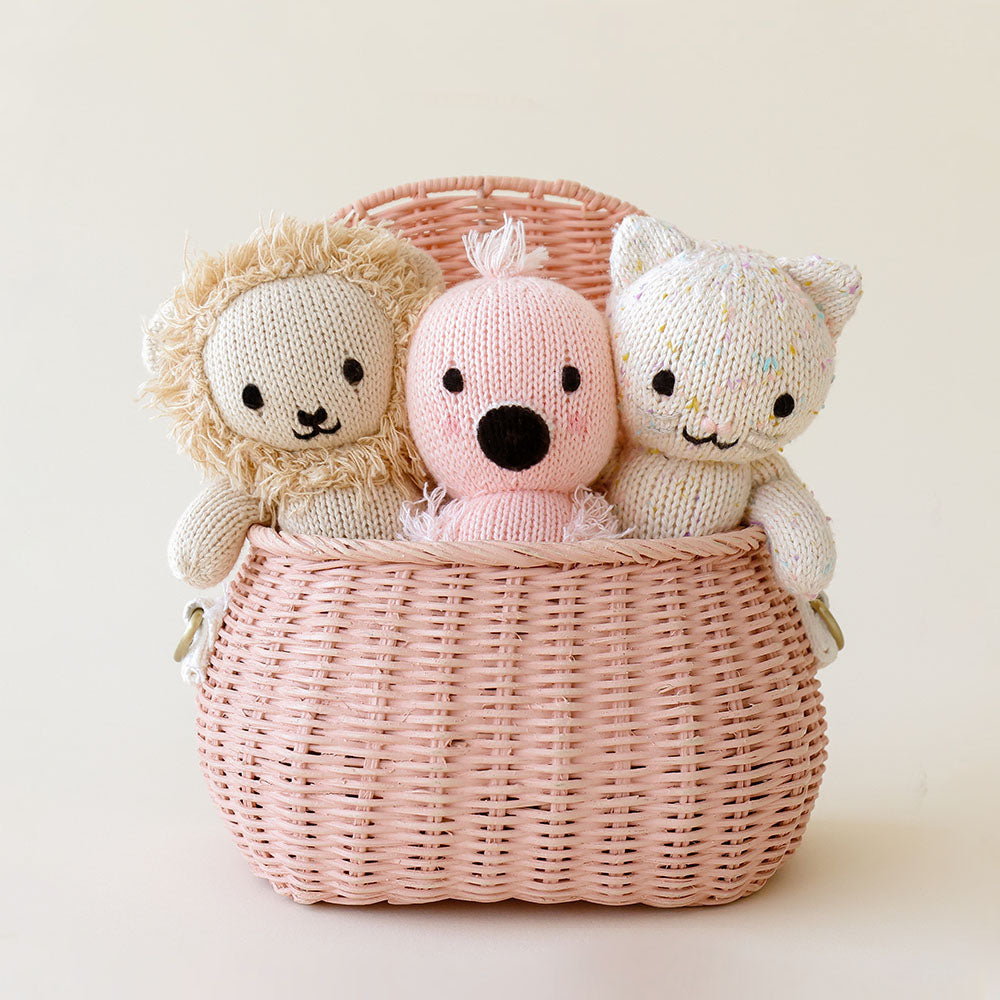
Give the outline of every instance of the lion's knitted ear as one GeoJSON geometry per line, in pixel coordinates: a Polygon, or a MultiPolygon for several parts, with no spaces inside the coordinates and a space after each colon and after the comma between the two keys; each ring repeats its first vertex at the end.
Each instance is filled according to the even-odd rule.
{"type": "Polygon", "coordinates": [[[440,266],[430,254],[414,246],[410,246],[412,253],[408,254],[408,259],[420,281],[428,292],[435,291],[439,293],[444,290],[444,279],[440,266]]]}
{"type": "Polygon", "coordinates": [[[143,327],[142,360],[145,368],[152,375],[157,375],[161,365],[163,354],[159,339],[160,334],[172,316],[172,301],[166,300],[158,309],[151,319],[143,327]]]}
{"type": "Polygon", "coordinates": [[[644,215],[629,215],[615,229],[610,257],[610,270],[613,290],[617,291],[626,287],[651,268],[677,254],[695,248],[695,241],[673,226],[644,215]]]}
{"type": "Polygon", "coordinates": [[[800,284],[822,312],[832,336],[837,337],[854,312],[862,293],[862,278],[860,272],[850,265],[816,256],[798,259],[778,258],[778,265],[800,284]]]}

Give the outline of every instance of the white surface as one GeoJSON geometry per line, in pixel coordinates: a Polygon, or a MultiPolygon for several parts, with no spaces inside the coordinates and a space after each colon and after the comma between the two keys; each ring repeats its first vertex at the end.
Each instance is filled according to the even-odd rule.
{"type": "Polygon", "coordinates": [[[164,3],[7,3],[0,33],[3,358],[4,671],[0,697],[0,846],[7,870],[0,893],[0,995],[7,997],[656,997],[998,997],[998,872],[997,411],[998,51],[1000,16],[996,3],[615,3],[512,0],[507,5],[401,4],[164,3]],[[843,336],[838,379],[825,412],[789,456],[835,520],[841,563],[830,594],[850,645],[824,677],[831,739],[829,775],[802,850],[758,897],[726,908],[692,912],[446,905],[421,910],[298,908],[249,875],[208,802],[194,759],[192,697],[169,658],[187,593],[165,570],[165,538],[199,481],[193,468],[133,404],[140,368],[139,316],[149,316],[179,274],[183,234],[208,251],[243,237],[271,209],[313,218],[375,189],[422,177],[482,172],[571,177],[634,202],[700,236],[739,241],[785,255],[819,252],[860,264],[867,295],[843,336]]]}

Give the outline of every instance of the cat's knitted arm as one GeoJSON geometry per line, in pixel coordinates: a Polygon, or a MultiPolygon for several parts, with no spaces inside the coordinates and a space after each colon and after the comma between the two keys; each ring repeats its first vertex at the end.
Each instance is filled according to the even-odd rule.
{"type": "Polygon", "coordinates": [[[241,489],[224,480],[206,487],[185,510],[173,531],[168,545],[168,561],[173,574],[197,589],[206,589],[222,581],[234,566],[240,552],[248,527],[261,521],[261,505],[241,489]]]}
{"type": "Polygon", "coordinates": [[[747,523],[762,525],[768,537],[775,574],[779,584],[793,595],[814,598],[828,585],[832,576],[836,558],[835,546],[828,520],[812,494],[794,474],[785,459],[779,456],[772,456],[752,464],[753,486],[747,511],[747,523]]]}

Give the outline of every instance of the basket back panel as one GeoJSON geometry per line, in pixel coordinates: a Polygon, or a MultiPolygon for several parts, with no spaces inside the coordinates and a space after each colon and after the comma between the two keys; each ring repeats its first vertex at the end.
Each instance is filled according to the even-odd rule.
{"type": "Polygon", "coordinates": [[[465,177],[425,181],[373,194],[335,213],[334,217],[383,223],[432,255],[442,268],[448,285],[478,276],[466,257],[461,238],[472,229],[491,230],[501,225],[505,214],[525,223],[528,247],[545,246],[550,256],[540,272],[575,289],[602,310],[609,290],[608,263],[613,227],[626,216],[640,211],[636,207],[573,182],[493,177],[465,177]]]}

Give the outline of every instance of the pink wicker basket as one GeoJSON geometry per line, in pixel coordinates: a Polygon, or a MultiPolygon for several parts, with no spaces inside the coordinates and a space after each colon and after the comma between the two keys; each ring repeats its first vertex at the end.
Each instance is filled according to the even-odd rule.
{"type": "MultiPolygon", "coordinates": [[[[762,533],[751,528],[706,538],[529,545],[352,541],[291,536],[258,526],[250,531],[250,553],[231,586],[229,604],[197,704],[200,758],[213,797],[255,872],[298,902],[411,903],[445,899],[571,901],[669,906],[729,902],[760,888],[801,839],[822,777],[826,738],[816,667],[795,604],[775,583],[762,533]]],[[[571,183],[469,178],[429,182],[373,196],[351,207],[360,216],[385,220],[439,258],[450,281],[466,277],[460,234],[475,226],[493,226],[506,211],[527,221],[530,240],[550,247],[549,273],[602,303],[611,227],[633,207],[571,183]]]]}

